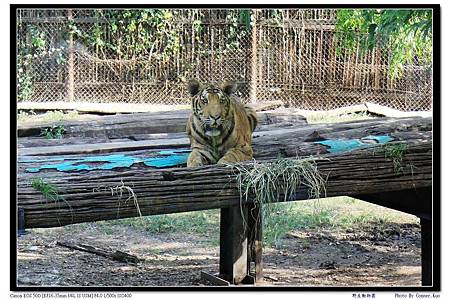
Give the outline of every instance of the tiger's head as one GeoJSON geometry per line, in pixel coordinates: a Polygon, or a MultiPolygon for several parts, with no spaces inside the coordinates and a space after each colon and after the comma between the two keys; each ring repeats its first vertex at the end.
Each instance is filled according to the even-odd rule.
{"type": "Polygon", "coordinates": [[[218,86],[209,84],[207,85],[203,85],[196,80],[190,80],[188,84],[188,89],[193,98],[192,99],[192,109],[194,114],[199,120],[206,135],[213,137],[218,136],[225,130],[231,126],[232,118],[231,120],[230,113],[231,101],[230,96],[236,91],[237,85],[233,82],[226,82],[218,86]]]}

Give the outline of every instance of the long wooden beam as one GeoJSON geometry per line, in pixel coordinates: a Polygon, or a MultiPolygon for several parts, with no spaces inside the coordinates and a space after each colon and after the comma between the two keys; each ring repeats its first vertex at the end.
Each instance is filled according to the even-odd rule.
{"type": "MultiPolygon", "coordinates": [[[[195,168],[177,168],[158,170],[136,166],[123,170],[76,172],[67,173],[50,171],[36,174],[20,173],[18,179],[18,206],[24,209],[25,228],[59,226],[74,223],[170,213],[217,208],[223,208],[240,204],[239,194],[232,168],[218,165],[195,168]],[[42,178],[57,190],[57,195],[46,197],[38,190],[31,185],[34,178],[42,178]]],[[[318,170],[327,180],[326,189],[321,196],[356,195],[430,187],[432,182],[432,150],[431,141],[407,140],[408,149],[402,160],[402,172],[395,171],[393,160],[387,157],[382,147],[332,155],[326,155],[316,161],[318,170]]],[[[309,189],[300,185],[293,200],[309,199],[309,189]]],[[[285,197],[279,197],[281,202],[285,197]]]]}
{"type": "MultiPolygon", "coordinates": [[[[258,130],[253,135],[253,146],[256,158],[276,156],[278,151],[289,156],[289,151],[301,155],[324,153],[323,148],[311,143],[321,138],[326,139],[346,138],[351,139],[360,138],[370,135],[390,134],[397,140],[417,139],[419,141],[423,139],[427,140],[431,138],[432,118],[383,118],[332,124],[321,124],[307,125],[293,121],[289,127],[280,127],[279,122],[286,125],[281,119],[273,124],[260,125],[258,130]]],[[[157,134],[148,133],[132,135],[133,139],[123,137],[119,139],[103,139],[99,137],[72,137],[56,140],[49,140],[41,138],[19,138],[18,156],[40,156],[97,153],[128,151],[147,149],[182,148],[189,147],[189,141],[185,133],[171,133],[157,134]]]]}
{"type": "MultiPolygon", "coordinates": [[[[186,123],[191,112],[190,110],[179,110],[177,111],[142,113],[107,116],[100,117],[92,120],[69,120],[57,122],[52,122],[26,123],[18,126],[18,137],[38,137],[44,129],[57,125],[63,126],[65,130],[65,137],[102,138],[125,138],[131,136],[142,134],[185,132],[186,123]]],[[[306,123],[306,118],[303,116],[280,112],[257,112],[259,125],[265,125],[284,122],[306,123]]]]}

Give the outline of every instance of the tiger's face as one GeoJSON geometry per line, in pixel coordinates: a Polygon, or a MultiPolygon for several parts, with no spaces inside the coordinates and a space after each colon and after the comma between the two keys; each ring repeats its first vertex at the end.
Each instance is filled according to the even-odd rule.
{"type": "Polygon", "coordinates": [[[230,96],[236,89],[236,84],[234,83],[226,82],[220,86],[208,85],[204,87],[196,80],[191,80],[188,85],[189,92],[193,96],[192,103],[192,110],[199,120],[202,127],[206,135],[213,137],[218,136],[230,126],[230,96]]]}

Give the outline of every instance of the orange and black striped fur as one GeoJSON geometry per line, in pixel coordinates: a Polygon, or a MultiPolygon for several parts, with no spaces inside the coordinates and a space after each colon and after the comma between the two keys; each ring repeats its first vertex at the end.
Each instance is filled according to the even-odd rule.
{"type": "Polygon", "coordinates": [[[196,80],[191,80],[187,86],[192,97],[192,112],[187,123],[186,129],[191,143],[191,152],[188,159],[187,166],[190,167],[219,163],[231,163],[241,161],[249,160],[253,158],[252,141],[252,134],[257,124],[257,117],[254,110],[231,97],[237,87],[235,83],[227,82],[219,86],[211,85],[203,85],[196,80]]]}

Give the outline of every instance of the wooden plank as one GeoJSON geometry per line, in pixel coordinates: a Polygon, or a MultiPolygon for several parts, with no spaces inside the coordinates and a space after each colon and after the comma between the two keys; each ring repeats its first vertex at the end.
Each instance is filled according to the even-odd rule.
{"type": "Polygon", "coordinates": [[[299,114],[304,116],[308,116],[317,114],[321,114],[329,116],[337,116],[354,113],[363,112],[367,112],[387,117],[398,118],[403,117],[421,117],[425,118],[433,116],[431,111],[411,111],[407,112],[398,110],[385,106],[369,102],[366,103],[354,105],[328,110],[313,110],[291,109],[279,110],[289,112],[293,114],[299,114]]]}
{"type": "Polygon", "coordinates": [[[219,275],[213,275],[203,271],[201,271],[201,278],[218,286],[230,286],[230,282],[227,281],[219,277],[219,275]]]}
{"type": "Polygon", "coordinates": [[[432,115],[432,111],[409,111],[407,112],[398,110],[385,106],[373,103],[367,102],[365,104],[366,108],[367,106],[367,111],[369,112],[388,117],[431,117],[432,115]]]}
{"type": "Polygon", "coordinates": [[[17,210],[17,236],[20,236],[25,234],[25,221],[24,210],[22,207],[18,207],[17,210]]]}
{"type": "MultiPolygon", "coordinates": [[[[146,215],[226,207],[231,204],[236,204],[237,191],[230,178],[231,174],[230,170],[221,166],[212,166],[199,168],[192,170],[184,168],[161,170],[151,169],[140,163],[118,169],[72,172],[60,172],[50,169],[34,173],[26,172],[27,169],[50,163],[54,159],[61,159],[58,155],[64,154],[63,159],[70,161],[86,158],[86,153],[110,153],[141,157],[152,157],[153,152],[148,149],[187,148],[189,144],[187,138],[180,138],[179,133],[177,138],[167,138],[129,142],[103,143],[88,145],[67,145],[18,149],[19,155],[18,173],[19,205],[25,208],[26,227],[49,227],[81,222],[146,215]],[[30,183],[40,177],[60,190],[62,201],[48,201],[30,183]],[[136,204],[128,193],[131,189],[138,199],[136,204]],[[212,199],[211,195],[219,195],[212,199]]],[[[259,160],[272,159],[281,154],[285,157],[307,156],[319,154],[332,159],[332,163],[325,160],[318,160],[318,167],[328,178],[327,195],[354,195],[378,193],[382,190],[388,192],[412,189],[418,190],[431,186],[431,134],[432,123],[430,118],[403,118],[362,121],[339,124],[322,124],[311,126],[298,126],[286,129],[272,129],[255,133],[253,144],[255,158],[259,160]],[[317,139],[348,139],[380,134],[388,134],[397,140],[406,142],[409,150],[404,159],[405,167],[402,174],[394,174],[392,159],[385,157],[383,150],[372,150],[332,155],[325,154],[332,149],[320,143],[313,143],[317,139]]],[[[306,199],[308,195],[307,190],[300,188],[296,199],[306,199]]],[[[395,197],[384,205],[392,205],[396,202],[395,197]]]]}
{"type": "Polygon", "coordinates": [[[387,192],[387,191],[380,190],[380,192],[361,195],[356,195],[353,197],[389,208],[412,214],[424,219],[430,220],[431,218],[432,206],[431,208],[432,193],[431,186],[429,187],[417,188],[387,192]]]}

